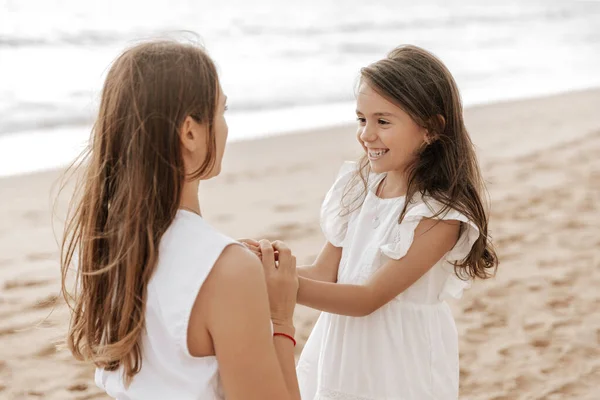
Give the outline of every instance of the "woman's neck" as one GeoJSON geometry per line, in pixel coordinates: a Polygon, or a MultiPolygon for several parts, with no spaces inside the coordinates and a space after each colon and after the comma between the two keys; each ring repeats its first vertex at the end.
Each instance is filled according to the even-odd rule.
{"type": "Polygon", "coordinates": [[[199,189],[199,180],[191,181],[192,182],[187,181],[184,183],[180,202],[179,207],[186,210],[194,212],[201,215],[201,211],[199,201],[199,197],[198,193],[199,189]]]}

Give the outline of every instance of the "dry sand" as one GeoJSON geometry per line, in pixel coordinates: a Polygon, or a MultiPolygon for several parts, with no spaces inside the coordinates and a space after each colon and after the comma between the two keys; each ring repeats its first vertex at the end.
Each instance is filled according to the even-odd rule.
{"type": "MultiPolygon", "coordinates": [[[[492,201],[491,228],[502,264],[496,279],[475,283],[461,300],[452,304],[460,336],[461,370],[461,399],[511,400],[518,399],[600,399],[600,161],[600,90],[594,90],[536,99],[481,106],[466,110],[467,124],[478,150],[492,201]]],[[[0,179],[0,399],[106,399],[94,385],[92,368],[74,361],[68,353],[54,345],[64,335],[69,315],[59,295],[58,248],[51,223],[53,188],[60,175],[58,171],[0,179]]],[[[358,150],[352,126],[231,144],[226,153],[223,175],[201,186],[201,202],[206,219],[233,237],[274,238],[287,240],[302,263],[312,262],[324,241],[318,225],[318,208],[342,161],[356,158],[358,150]]],[[[296,319],[300,351],[316,319],[317,312],[299,306],[296,319]]],[[[65,201],[60,201],[56,212],[64,215],[65,201]]]]}

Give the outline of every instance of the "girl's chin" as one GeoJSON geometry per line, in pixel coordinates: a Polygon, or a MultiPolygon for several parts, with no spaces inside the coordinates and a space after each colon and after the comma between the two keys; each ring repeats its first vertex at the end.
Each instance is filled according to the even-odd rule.
{"type": "Polygon", "coordinates": [[[369,160],[370,167],[372,172],[378,173],[382,173],[390,171],[388,167],[386,167],[385,163],[380,162],[380,160],[369,160]]]}
{"type": "Polygon", "coordinates": [[[391,165],[388,163],[382,162],[379,160],[369,160],[369,163],[371,171],[378,174],[385,173],[393,171],[401,170],[404,169],[400,166],[395,165],[391,165]]]}

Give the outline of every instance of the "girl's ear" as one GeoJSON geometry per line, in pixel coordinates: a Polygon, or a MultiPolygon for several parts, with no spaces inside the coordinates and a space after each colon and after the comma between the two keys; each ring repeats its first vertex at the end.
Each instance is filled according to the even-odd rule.
{"type": "Polygon", "coordinates": [[[436,116],[440,129],[439,131],[441,132],[445,131],[446,123],[445,117],[439,114],[436,116]]]}
{"type": "Polygon", "coordinates": [[[445,130],[446,120],[442,115],[439,114],[432,118],[430,122],[432,128],[427,130],[425,134],[424,141],[427,146],[439,139],[439,132],[443,132],[445,130]]]}

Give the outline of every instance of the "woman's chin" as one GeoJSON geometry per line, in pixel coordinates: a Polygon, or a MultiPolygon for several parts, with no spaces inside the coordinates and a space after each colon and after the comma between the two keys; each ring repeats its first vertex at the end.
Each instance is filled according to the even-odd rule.
{"type": "Polygon", "coordinates": [[[216,165],[215,165],[211,171],[203,177],[202,176],[201,180],[208,180],[216,177],[220,175],[221,171],[221,165],[220,163],[216,165]]]}

